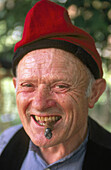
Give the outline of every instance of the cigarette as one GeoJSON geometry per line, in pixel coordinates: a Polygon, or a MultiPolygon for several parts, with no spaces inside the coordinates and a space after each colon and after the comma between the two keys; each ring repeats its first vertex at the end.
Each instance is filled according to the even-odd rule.
{"type": "Polygon", "coordinates": [[[51,139],[52,137],[53,123],[51,122],[47,122],[45,126],[45,133],[44,134],[47,139],[51,139]]]}

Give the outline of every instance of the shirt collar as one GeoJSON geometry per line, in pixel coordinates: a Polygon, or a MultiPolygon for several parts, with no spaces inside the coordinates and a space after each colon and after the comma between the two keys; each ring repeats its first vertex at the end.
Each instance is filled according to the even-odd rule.
{"type": "MultiPolygon", "coordinates": [[[[89,130],[85,139],[78,148],[65,157],[57,161],[56,163],[65,161],[65,160],[69,159],[73,156],[76,158],[74,159],[78,159],[81,154],[86,151],[87,141],[88,143],[89,130]]],[[[30,140],[29,149],[31,151],[33,151],[37,153],[39,157],[41,157],[43,159],[41,152],[38,146],[37,146],[31,141],[30,140]]]]}

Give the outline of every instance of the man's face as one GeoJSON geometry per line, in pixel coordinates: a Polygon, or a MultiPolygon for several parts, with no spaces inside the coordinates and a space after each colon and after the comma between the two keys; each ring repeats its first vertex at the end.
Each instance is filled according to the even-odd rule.
{"type": "Polygon", "coordinates": [[[62,143],[67,143],[76,142],[73,140],[81,138],[85,135],[87,126],[88,102],[86,95],[86,91],[88,86],[88,76],[86,71],[86,67],[72,54],[59,49],[49,48],[51,49],[42,49],[33,51],[24,56],[21,60],[18,65],[17,72],[17,78],[14,78],[14,83],[17,91],[16,94],[16,98],[19,115],[25,130],[33,142],[37,145],[41,147],[47,147],[62,143]],[[44,133],[45,129],[45,125],[48,120],[52,121],[53,126],[52,137],[50,140],[45,138],[44,133]]]}

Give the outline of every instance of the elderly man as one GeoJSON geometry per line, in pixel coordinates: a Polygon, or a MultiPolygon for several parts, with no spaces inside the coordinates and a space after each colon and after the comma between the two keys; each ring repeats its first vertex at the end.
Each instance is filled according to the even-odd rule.
{"type": "Polygon", "coordinates": [[[48,0],[41,0],[35,4],[33,8],[27,13],[22,40],[15,45],[15,54],[13,60],[13,72],[14,76],[13,81],[16,91],[16,98],[18,111],[22,124],[11,128],[7,130],[1,135],[0,148],[1,153],[0,162],[0,168],[7,170],[47,170],[68,170],[111,170],[111,166],[110,162],[111,158],[111,135],[90,118],[88,118],[88,108],[93,108],[95,104],[105,89],[106,85],[105,80],[101,77],[103,76],[101,59],[95,47],[94,41],[89,34],[75,26],[73,26],[68,16],[66,9],[48,0]]]}

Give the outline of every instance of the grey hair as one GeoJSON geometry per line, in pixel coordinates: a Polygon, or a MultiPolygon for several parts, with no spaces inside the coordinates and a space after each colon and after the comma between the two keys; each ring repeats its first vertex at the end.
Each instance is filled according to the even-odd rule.
{"type": "Polygon", "coordinates": [[[95,79],[93,75],[89,69],[87,67],[86,71],[87,69],[88,78],[89,76],[89,81],[88,86],[86,92],[86,97],[89,97],[92,91],[92,87],[95,81],[95,79]]]}

